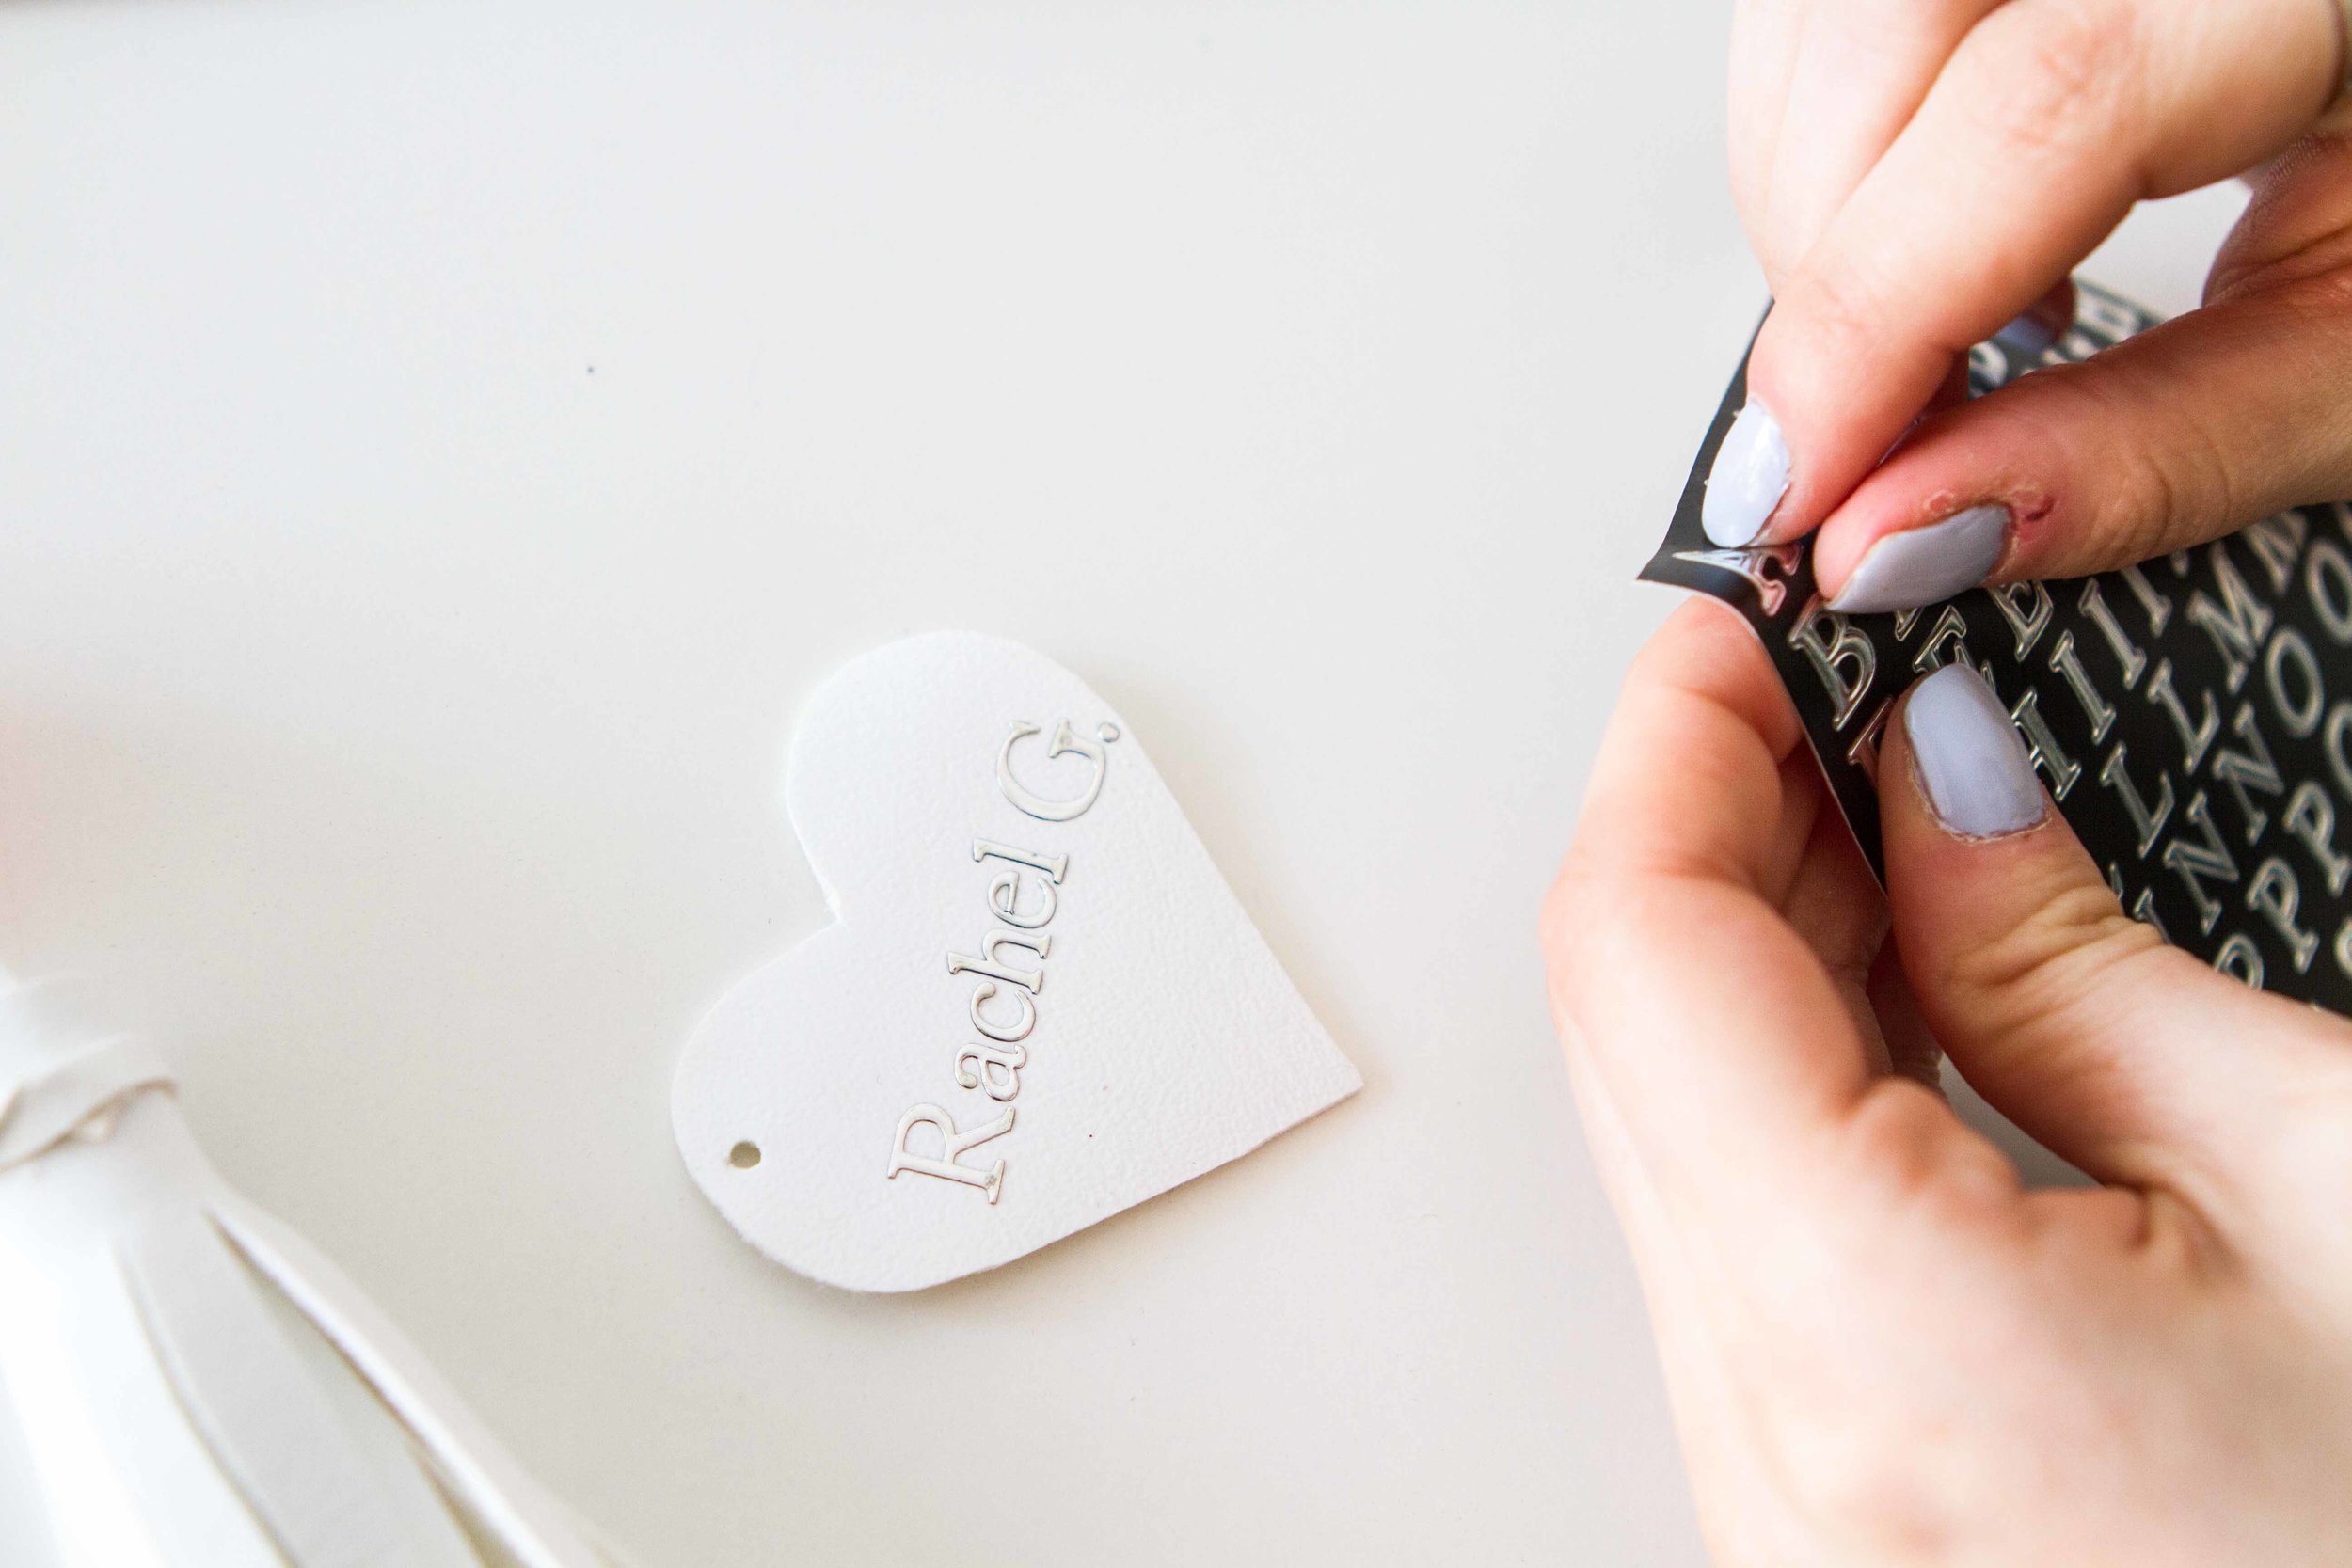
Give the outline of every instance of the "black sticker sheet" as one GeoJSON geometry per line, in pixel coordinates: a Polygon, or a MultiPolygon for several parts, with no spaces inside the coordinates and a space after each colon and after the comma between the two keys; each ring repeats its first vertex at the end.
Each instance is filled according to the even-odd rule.
{"type": "MultiPolygon", "coordinates": [[[[1842,614],[1827,610],[1814,588],[1809,542],[1736,550],[1712,546],[1699,521],[1705,479],[1746,393],[1744,360],[1704,441],[1665,539],[1641,577],[1702,592],[1738,608],[1768,648],[1845,818],[1883,880],[1876,777],[1879,742],[1895,699],[1918,677],[1955,658],[1981,673],[2008,708],[2049,792],[2131,913],[2219,969],[2255,986],[2352,1013],[2352,503],[2298,508],[2207,545],[2099,577],[1972,590],[1942,605],[1898,614],[1842,614]]],[[[2109,292],[2079,283],[2077,321],[2059,343],[2030,358],[1987,342],[1971,353],[1971,393],[1981,394],[2046,364],[2088,358],[2157,319],[2109,292]]]]}

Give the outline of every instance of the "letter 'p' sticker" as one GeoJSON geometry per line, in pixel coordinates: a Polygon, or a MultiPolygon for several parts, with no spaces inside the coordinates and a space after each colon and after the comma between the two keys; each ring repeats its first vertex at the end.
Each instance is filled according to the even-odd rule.
{"type": "MultiPolygon", "coordinates": [[[[1874,871],[1883,879],[1876,781],[1878,741],[1894,700],[1917,677],[1958,657],[1982,672],[2010,713],[2046,787],[2131,914],[2220,970],[2258,986],[2352,1015],[2352,502],[2295,508],[2215,543],[2091,578],[1970,590],[1942,605],[1892,614],[1831,611],[1814,586],[1809,542],[1743,549],[1716,546],[1701,527],[1705,480],[1746,397],[1744,360],[1704,441],[1665,539],[1641,577],[1702,592],[1735,607],[1757,633],[1788,689],[1829,785],[1874,871]]],[[[2100,288],[2077,283],[2078,317],[2070,332],[2038,354],[1987,342],[1971,351],[1970,392],[1979,396],[2042,365],[2086,358],[2154,323],[2151,314],[2100,288]]]]}

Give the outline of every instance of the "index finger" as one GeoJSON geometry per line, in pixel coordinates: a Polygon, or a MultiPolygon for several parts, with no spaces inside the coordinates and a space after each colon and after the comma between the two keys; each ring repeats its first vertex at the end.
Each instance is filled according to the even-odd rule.
{"type": "Polygon", "coordinates": [[[1751,428],[1736,452],[1772,454],[1773,485],[1752,473],[1728,485],[1709,525],[1719,543],[1793,539],[1816,527],[1881,459],[1931,396],[1956,356],[2026,310],[2105,237],[2139,199],[2206,184],[2271,156],[2311,125],[2337,86],[2339,18],[2333,0],[2235,0],[2229,6],[2160,6],[2131,0],[2010,0],[1969,31],[1918,109],[1784,284],[1750,358],[1751,428]]]}
{"type": "Polygon", "coordinates": [[[1729,113],[1733,186],[1753,247],[1774,289],[1796,266],[1917,108],[1956,43],[2000,0],[1912,0],[1891,7],[1883,0],[1740,0],[1731,29],[1729,113]]]}

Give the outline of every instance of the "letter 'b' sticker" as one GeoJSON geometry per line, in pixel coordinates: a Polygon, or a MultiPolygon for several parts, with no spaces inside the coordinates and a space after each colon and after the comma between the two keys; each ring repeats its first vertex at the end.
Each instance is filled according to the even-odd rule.
{"type": "MultiPolygon", "coordinates": [[[[1829,785],[1875,871],[1883,879],[1876,781],[1878,743],[1893,702],[1920,673],[1959,657],[1983,673],[2010,713],[2042,782],[2131,914],[2220,970],[2254,985],[2352,1015],[2352,502],[2295,509],[2209,545],[2092,578],[1972,590],[1943,605],[1898,614],[1840,614],[1825,608],[1814,585],[1809,542],[1743,550],[1713,546],[1700,524],[1705,480],[1746,394],[1743,362],[1703,445],[1665,540],[1641,576],[1703,592],[1738,609],[1760,637],[1792,699],[1829,785]]],[[[2154,317],[2107,292],[2078,282],[2078,321],[2054,347],[2029,358],[1987,342],[1971,353],[1970,391],[1979,396],[2043,364],[2086,358],[2154,323],[2154,317]]]]}
{"type": "Polygon", "coordinates": [[[866,1291],[915,1290],[1008,1262],[1236,1158],[1361,1086],[1229,889],[1127,724],[1073,673],[1017,642],[944,632],[888,645],[858,658],[823,685],[798,724],[787,772],[787,807],[836,920],[743,981],[703,1021],[689,1042],[673,1088],[673,1129],[692,1179],[745,1240],[781,1263],[824,1282],[866,1291]]]}

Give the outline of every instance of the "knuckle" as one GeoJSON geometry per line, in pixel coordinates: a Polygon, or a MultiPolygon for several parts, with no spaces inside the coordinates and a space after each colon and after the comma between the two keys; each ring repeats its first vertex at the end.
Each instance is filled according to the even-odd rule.
{"type": "Polygon", "coordinates": [[[1880,1199],[1868,1211],[1874,1217],[1851,1238],[1858,1256],[1882,1257],[1907,1237],[1994,1223],[2008,1212],[2018,1183],[2013,1169],[1994,1147],[1980,1138],[1955,1134],[1948,1105],[1935,1093],[1906,1078],[1879,1079],[1857,1100],[1844,1120],[1845,1156],[1851,1165],[1849,1184],[1880,1199]]]}
{"type": "MultiPolygon", "coordinates": [[[[2352,359],[2352,222],[2294,260],[2314,269],[2282,283],[2271,294],[2252,306],[2259,326],[2280,345],[2280,372],[2294,381],[2314,387],[2340,388],[2347,359],[2352,359]]],[[[2329,433],[2341,436],[2344,407],[2340,397],[2326,400],[2340,420],[2329,433]]]]}
{"type": "Polygon", "coordinates": [[[1605,1048],[1622,1030],[1612,1025],[1642,1008],[1637,977],[1651,971],[1649,960],[1689,929],[1692,917],[1691,892],[1674,878],[1629,868],[1574,849],[1541,910],[1540,928],[1550,998],[1558,1024],[1605,1048]]]}
{"type": "Polygon", "coordinates": [[[1918,1464],[1903,1456],[1918,1453],[1918,1432],[1900,1419],[1890,1418],[1849,1422],[1841,1429],[1820,1433],[1807,1446],[1803,1484],[1811,1513],[1837,1521],[1848,1535],[1866,1545],[1875,1562],[1932,1563],[1950,1560],[1963,1529],[1961,1517],[1937,1483],[1922,1474],[1918,1464]]]}
{"type": "Polygon", "coordinates": [[[2249,330],[2260,331],[2276,347],[2273,358],[2280,381],[2318,393],[2302,399],[2298,418],[2305,420],[2300,459],[2279,452],[2268,433],[2236,432],[2228,451],[2216,448],[2216,464],[2235,482],[2215,521],[2221,527],[2239,527],[2277,508],[2288,494],[2280,480],[2301,480],[2296,467],[2313,464],[2340,475],[2346,454],[2352,454],[2352,406],[2341,394],[2348,365],[2352,365],[2352,225],[2286,261],[2286,266],[2308,269],[2303,276],[2284,279],[2266,297],[2241,302],[2251,320],[2249,330]]]}
{"type": "Polygon", "coordinates": [[[2152,340],[2145,347],[2132,343],[2083,363],[2052,367],[2010,391],[2030,393],[2016,404],[2017,413],[2038,416],[2043,428],[2067,431],[2067,461],[2080,467],[2094,459],[2102,481],[2079,496],[2080,515],[2051,534],[2052,543],[2072,551],[2064,563],[2095,567],[2151,558],[2252,521],[2269,508],[2259,504],[2276,444],[2253,437],[2243,415],[2202,399],[2182,396],[2171,352],[2152,340]]]}
{"type": "Polygon", "coordinates": [[[1539,934],[1555,1006],[1565,1018],[1579,1013],[1613,967],[1602,954],[1623,939],[1627,896],[1620,887],[1623,878],[1596,864],[1581,844],[1571,852],[1544,900],[1539,916],[1539,934]]]}
{"type": "MultiPolygon", "coordinates": [[[[2252,519],[2237,456],[2213,426],[2192,412],[2181,411],[2162,420],[2163,439],[2122,439],[2108,444],[2108,452],[2118,470],[2099,531],[2120,542],[2119,558],[2147,559],[2252,519]]],[[[2150,422],[2146,409],[2123,399],[2111,399],[2101,416],[2108,428],[2126,433],[2146,430],[2150,422]]]]}
{"type": "Polygon", "coordinates": [[[1959,85],[1990,135],[2013,150],[2071,150],[2106,138],[2136,86],[2146,53],[2140,11],[2126,0],[2030,0],[2029,4],[2002,8],[1979,26],[1958,56],[1969,67],[1959,85]]]}
{"type": "Polygon", "coordinates": [[[2276,306],[2295,328],[2289,341],[2306,343],[2314,355],[2324,356],[2330,368],[2352,345],[2352,255],[2346,255],[2345,243],[2352,238],[2352,228],[2328,235],[2333,244],[2325,258],[2326,267],[2297,280],[2294,289],[2282,291],[2276,306]]]}
{"type": "Polygon", "coordinates": [[[2032,58],[2045,77],[2074,91],[2090,90],[2137,65],[2140,42],[2139,7],[2131,0],[2035,0],[2026,35],[2032,41],[2032,58]]]}
{"type": "Polygon", "coordinates": [[[2254,191],[2247,210],[2223,245],[2208,279],[2204,302],[2209,305],[2262,299],[2291,314],[2301,305],[2324,318],[2342,309],[2347,266],[2352,266],[2352,98],[2348,98],[2310,132],[2249,177],[2254,191]]]}
{"type": "Polygon", "coordinates": [[[1874,287],[1870,278],[1843,256],[1809,262],[1805,274],[1790,291],[1811,339],[1812,362],[1829,366],[1846,366],[1883,339],[1899,313],[1883,290],[1874,287]]]}
{"type": "Polygon", "coordinates": [[[2210,425],[2199,419],[2186,421],[2167,454],[2150,453],[2146,461],[2146,511],[2142,526],[2149,536],[2141,544],[2148,556],[2188,543],[2182,531],[2193,530],[2199,537],[2218,531],[2226,524],[2249,522],[2257,515],[2248,500],[2236,456],[2210,425]]]}
{"type": "Polygon", "coordinates": [[[2080,1375],[2080,1354],[2066,1354],[2019,1302],[1970,1281],[1979,1291],[1972,1323],[1977,1336],[2003,1345],[2010,1386],[1996,1389],[1963,1367],[1931,1359],[1950,1352],[1921,1325],[1917,1352],[1895,1346],[1904,1397],[1873,1399],[1867,1385],[1848,1411],[1808,1413],[1785,1456],[1801,1504],[1811,1516],[1835,1522],[1857,1562],[1918,1565],[1969,1561],[2081,1560],[2062,1553],[1983,1551],[1989,1543],[1983,1498],[2004,1497],[2022,1520],[2048,1520],[2078,1503],[2083,1453],[2111,1452],[2145,1440],[2144,1426],[2096,1380],[2080,1375]]]}
{"type": "Polygon", "coordinates": [[[1581,923],[1585,901],[1588,875],[1580,864],[1578,853],[1573,850],[1543,898],[1537,916],[1539,945],[1553,974],[1561,975],[1576,946],[1573,935],[1581,923]]]}
{"type": "Polygon", "coordinates": [[[2165,950],[2162,938],[2151,927],[2127,916],[2104,883],[2085,882],[2065,886],[2045,896],[2024,917],[2003,931],[1953,956],[1940,979],[1957,1003],[1994,1030],[2030,1031],[2059,1025],[2094,992],[2093,981],[2108,979],[2165,950]]]}

